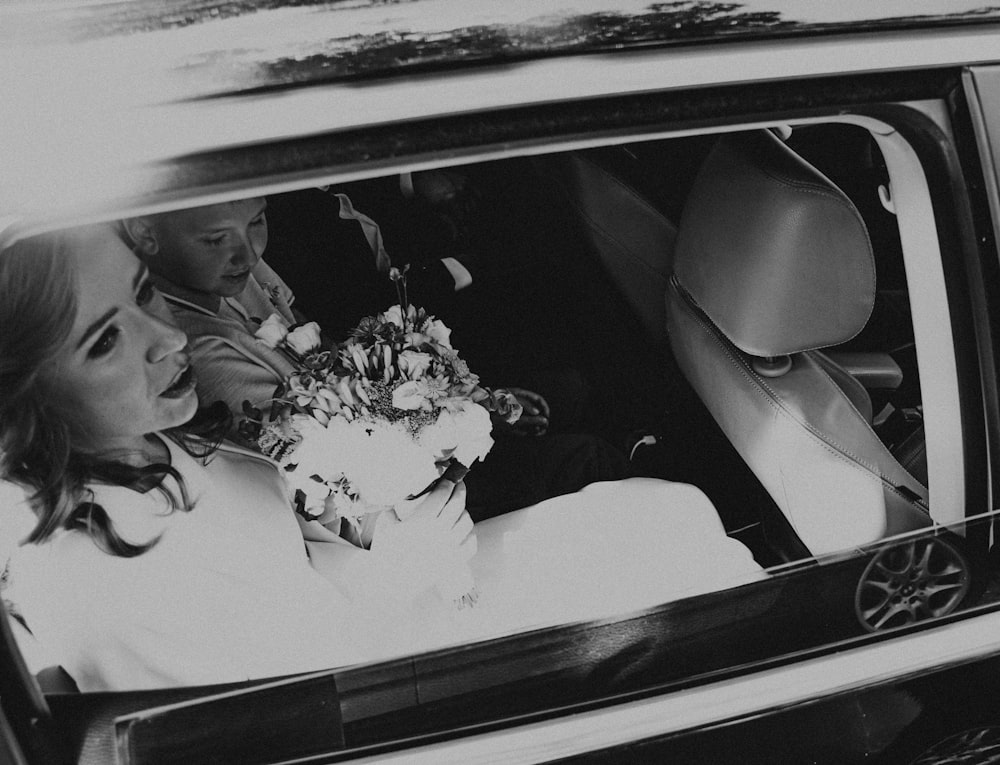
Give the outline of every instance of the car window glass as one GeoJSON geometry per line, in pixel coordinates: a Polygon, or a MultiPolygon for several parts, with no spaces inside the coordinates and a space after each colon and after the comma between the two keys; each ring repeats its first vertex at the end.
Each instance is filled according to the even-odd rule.
{"type": "MultiPolygon", "coordinates": [[[[546,512],[523,520],[509,510],[529,504],[505,472],[474,466],[469,478],[496,512],[481,518],[480,584],[519,588],[526,596],[490,613],[489,591],[468,615],[450,613],[447,630],[413,634],[412,651],[448,646],[412,660],[416,680],[392,662],[338,672],[337,685],[348,747],[439,729],[414,710],[413,687],[424,705],[450,710],[449,726],[633,693],[835,644],[993,602],[980,555],[964,543],[965,525],[935,527],[927,513],[923,409],[907,279],[897,222],[879,198],[887,179],[884,159],[868,131],[843,125],[798,128],[777,151],[789,149],[852,205],[870,242],[874,285],[869,317],[854,335],[823,348],[791,351],[793,369],[804,354],[818,377],[836,389],[838,411],[849,411],[871,435],[870,448],[899,468],[898,478],[829,496],[795,498],[792,514],[773,481],[807,458],[777,441],[759,443],[776,468],[749,463],[709,400],[695,383],[697,368],[668,349],[688,326],[703,332],[716,322],[698,298],[664,308],[663,296],[672,289],[681,302],[696,289],[676,273],[674,257],[690,249],[689,231],[706,163],[721,150],[717,135],[647,142],[380,178],[268,196],[265,297],[277,295],[342,340],[375,299],[398,300],[385,284],[356,288],[361,269],[374,269],[381,247],[399,269],[408,264],[407,299],[428,309],[451,329],[450,343],[484,383],[541,392],[551,410],[542,435],[512,435],[511,464],[565,464],[561,478],[602,455],[572,440],[561,455],[522,446],[583,434],[598,438],[622,458],[622,473],[607,465],[608,478],[636,478],[626,487],[550,492],[546,512]],[[879,531],[840,535],[868,517],[862,506],[890,494],[900,511],[879,531]],[[475,692],[495,697],[499,710],[460,710],[460,698],[475,692]],[[454,294],[444,303],[429,276],[443,270],[454,294]],[[810,513],[825,517],[816,536],[803,534],[810,513]],[[454,262],[472,278],[459,291],[454,262]],[[485,614],[497,620],[488,630],[471,625],[485,614]],[[661,549],[648,542],[657,533],[665,539],[661,549]]],[[[783,354],[748,354],[722,335],[780,402],[796,402],[813,388],[781,390],[783,354]]],[[[726,152],[764,151],[752,136],[723,147],[726,152]]],[[[507,449],[500,434],[494,457],[507,449]]],[[[712,278],[734,279],[725,269],[712,278]]]]}

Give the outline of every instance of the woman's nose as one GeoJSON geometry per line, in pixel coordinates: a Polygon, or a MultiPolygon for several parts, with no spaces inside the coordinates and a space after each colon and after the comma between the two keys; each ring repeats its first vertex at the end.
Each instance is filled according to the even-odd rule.
{"type": "Polygon", "coordinates": [[[152,363],[159,362],[171,355],[184,349],[187,344],[187,337],[185,333],[170,322],[155,316],[148,316],[150,324],[149,331],[149,345],[147,351],[147,360],[152,363]]]}

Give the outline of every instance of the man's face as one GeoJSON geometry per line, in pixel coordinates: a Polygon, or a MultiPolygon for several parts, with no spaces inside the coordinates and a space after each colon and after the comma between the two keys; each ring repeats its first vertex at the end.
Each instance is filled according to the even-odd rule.
{"type": "Polygon", "coordinates": [[[260,259],[267,245],[268,232],[265,214],[266,199],[260,197],[161,214],[152,219],[151,229],[156,241],[156,251],[147,254],[147,261],[152,271],[178,285],[197,292],[223,297],[232,297],[242,292],[250,276],[251,270],[260,259]]]}

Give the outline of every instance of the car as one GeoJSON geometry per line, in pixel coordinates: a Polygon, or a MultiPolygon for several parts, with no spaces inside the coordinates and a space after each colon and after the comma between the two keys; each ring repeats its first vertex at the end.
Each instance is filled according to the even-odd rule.
{"type": "MultiPolygon", "coordinates": [[[[727,533],[748,547],[766,575],[734,586],[633,610],[459,644],[388,661],[231,685],[85,694],[28,670],[6,607],[0,620],[0,749],[8,762],[589,762],[895,762],[986,761],[1000,730],[1000,548],[994,542],[1000,471],[1000,251],[1000,9],[952,0],[874,0],[865,3],[549,2],[506,4],[419,0],[404,3],[181,0],[59,2],[8,2],[0,10],[3,115],[0,119],[0,245],[59,227],[257,196],[293,195],[324,186],[358,197],[376,179],[447,179],[455,185],[427,219],[451,238],[482,237],[481,219],[502,247],[463,305],[463,350],[504,372],[531,374],[555,359],[604,397],[611,420],[592,427],[627,453],[634,474],[694,484],[713,502],[727,533]]],[[[18,542],[6,526],[5,552],[18,542]]]]}

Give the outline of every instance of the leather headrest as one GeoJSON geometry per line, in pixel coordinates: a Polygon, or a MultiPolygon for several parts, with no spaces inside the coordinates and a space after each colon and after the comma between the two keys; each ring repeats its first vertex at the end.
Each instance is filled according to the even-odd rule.
{"type": "Polygon", "coordinates": [[[731,342],[743,351],[756,356],[779,356],[843,343],[858,333],[869,319],[875,298],[875,265],[867,229],[857,209],[840,189],[767,130],[723,136],[708,156],[695,181],[679,225],[674,268],[678,282],[731,342]]]}

